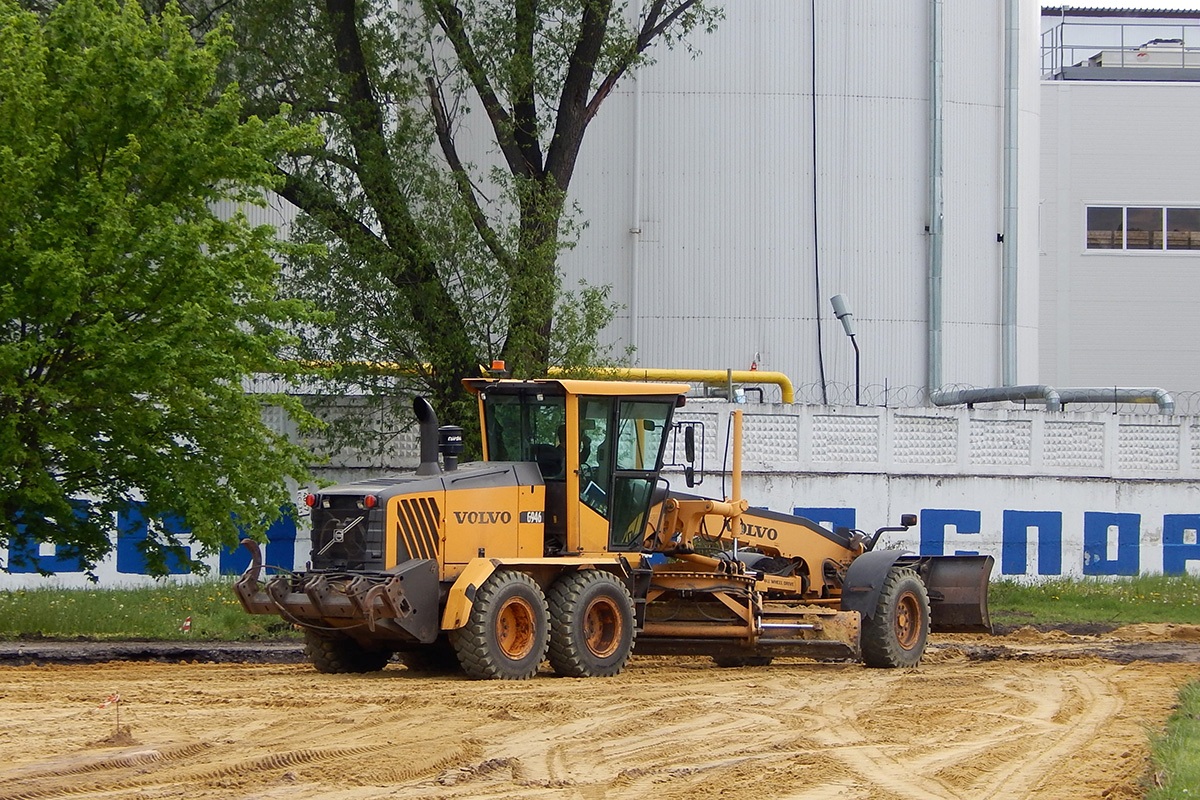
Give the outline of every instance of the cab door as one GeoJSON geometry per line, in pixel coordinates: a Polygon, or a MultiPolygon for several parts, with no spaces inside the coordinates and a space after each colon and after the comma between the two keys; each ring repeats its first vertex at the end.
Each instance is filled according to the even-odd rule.
{"type": "Polygon", "coordinates": [[[675,402],[673,398],[669,400],[638,399],[619,402],[616,424],[611,523],[609,538],[609,549],[615,551],[638,551],[642,549],[647,516],[654,487],[661,469],[666,436],[675,402]]]}
{"type": "Polygon", "coordinates": [[[598,549],[602,542],[608,551],[640,551],[652,492],[660,470],[667,431],[676,398],[637,398],[597,397],[579,397],[580,429],[582,443],[579,485],[582,541],[585,549],[598,549]]]}

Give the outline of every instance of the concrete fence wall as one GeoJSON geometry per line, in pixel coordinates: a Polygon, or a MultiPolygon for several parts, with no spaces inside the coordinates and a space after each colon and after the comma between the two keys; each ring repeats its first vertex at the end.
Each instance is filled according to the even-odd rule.
{"type": "MultiPolygon", "coordinates": [[[[882,541],[926,554],[965,552],[993,554],[997,562],[995,576],[1035,579],[1041,577],[1200,573],[1200,419],[1193,417],[1005,410],[837,408],[783,405],[748,408],[744,418],[744,494],[753,504],[798,513],[829,525],[869,530],[897,523],[902,512],[918,513],[918,525],[905,534],[888,534],[882,541]]],[[[727,463],[728,404],[692,403],[680,412],[677,419],[704,423],[704,467],[719,472],[699,487],[706,494],[725,494],[719,477],[727,463]]]]}
{"type": "MultiPolygon", "coordinates": [[[[994,575],[1032,580],[1046,577],[1200,573],[1200,417],[970,409],[898,409],[730,403],[700,399],[679,410],[676,420],[701,423],[702,483],[693,491],[720,498],[728,492],[727,435],[731,410],[741,408],[744,412],[744,494],[753,505],[802,514],[825,524],[868,530],[897,523],[902,513],[917,513],[919,524],[905,534],[886,534],[883,542],[926,554],[973,552],[994,554],[997,564],[994,575]]],[[[97,571],[102,586],[148,582],[135,544],[155,523],[186,534],[184,520],[145,520],[133,509],[119,520],[115,552],[97,571]]],[[[47,545],[24,541],[15,545],[31,566],[0,576],[0,588],[85,584],[83,573],[47,545]],[[37,566],[59,574],[47,579],[35,572],[37,566]]],[[[408,431],[383,455],[348,454],[318,469],[321,477],[343,481],[416,466],[416,431],[408,431]]],[[[266,560],[283,568],[303,568],[310,546],[304,518],[297,524],[284,519],[271,531],[266,560]]],[[[237,572],[245,566],[243,553],[233,551],[206,559],[214,571],[237,572]]],[[[669,466],[664,475],[673,486],[684,488],[681,469],[669,466]]],[[[273,426],[286,431],[288,423],[280,413],[267,412],[273,426]]],[[[666,457],[682,461],[682,448],[666,457]]],[[[7,565],[12,553],[0,552],[7,565]]]]}

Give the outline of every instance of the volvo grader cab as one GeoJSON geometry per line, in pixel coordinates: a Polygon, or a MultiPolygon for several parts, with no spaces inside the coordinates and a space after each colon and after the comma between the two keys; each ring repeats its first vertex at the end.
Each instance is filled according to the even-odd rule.
{"type": "Polygon", "coordinates": [[[710,499],[693,494],[695,425],[672,420],[691,387],[685,384],[479,378],[463,382],[478,398],[484,461],[461,465],[462,429],[440,426],[430,404],[420,397],[413,404],[420,427],[421,463],[415,472],[320,489],[307,497],[312,527],[311,559],[303,571],[266,574],[257,543],[244,540],[253,560],[234,588],[247,613],[278,615],[304,630],[309,660],[322,672],[366,672],[380,669],[395,655],[411,667],[454,667],[475,678],[531,678],[546,659],[557,674],[580,677],[615,675],[633,653],[708,655],[719,665],[766,664],[777,655],[860,660],[875,667],[910,667],[919,663],[930,630],[988,630],[987,589],[992,556],[923,556],[875,548],[882,532],[910,527],[916,518],[905,514],[900,526],[874,532],[830,530],[800,516],[754,508],[741,495],[741,411],[733,412],[731,494],[710,499]],[[687,487],[676,488],[662,474],[665,453],[683,451],[687,487]]]}

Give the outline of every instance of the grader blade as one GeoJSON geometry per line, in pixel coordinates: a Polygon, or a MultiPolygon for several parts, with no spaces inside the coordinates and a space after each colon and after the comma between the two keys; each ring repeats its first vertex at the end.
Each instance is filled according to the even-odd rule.
{"type": "Polygon", "coordinates": [[[988,583],[994,564],[994,558],[989,555],[954,555],[950,556],[931,556],[920,558],[917,567],[924,581],[929,595],[931,611],[931,630],[942,632],[992,632],[988,604],[988,583]]]}

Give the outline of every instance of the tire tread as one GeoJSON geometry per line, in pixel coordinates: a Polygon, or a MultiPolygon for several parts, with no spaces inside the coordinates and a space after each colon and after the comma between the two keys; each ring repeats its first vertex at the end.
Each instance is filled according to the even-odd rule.
{"type": "Polygon", "coordinates": [[[607,572],[593,568],[563,575],[553,584],[548,595],[551,630],[548,658],[556,673],[569,677],[610,677],[620,673],[624,668],[633,649],[636,637],[633,600],[624,584],[607,572]],[[601,666],[591,662],[590,655],[573,635],[574,616],[581,608],[581,597],[590,587],[603,582],[618,590],[626,610],[625,629],[629,631],[629,643],[611,664],[601,666]]]}
{"type": "Polygon", "coordinates": [[[915,571],[907,567],[896,566],[890,570],[882,588],[873,618],[863,621],[861,644],[863,660],[867,666],[885,668],[914,667],[918,664],[923,653],[929,630],[930,610],[928,597],[923,584],[915,571]],[[901,585],[908,581],[915,581],[920,590],[918,596],[920,600],[922,617],[921,624],[923,628],[919,645],[912,650],[905,650],[898,641],[891,623],[892,607],[901,592],[901,585]]]}
{"type": "Polygon", "coordinates": [[[472,679],[524,680],[534,676],[546,654],[548,636],[543,636],[540,645],[541,651],[531,667],[519,672],[511,670],[492,649],[489,636],[493,608],[499,596],[510,586],[520,586],[537,598],[548,628],[549,613],[545,598],[536,582],[524,572],[509,569],[496,571],[482,584],[475,596],[467,624],[461,628],[449,632],[449,640],[465,673],[472,679]]]}
{"type": "Polygon", "coordinates": [[[366,648],[354,640],[346,636],[326,634],[311,630],[305,630],[305,655],[319,672],[331,674],[376,672],[382,670],[391,658],[392,654],[391,650],[374,650],[366,648]]]}

